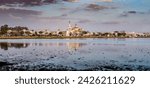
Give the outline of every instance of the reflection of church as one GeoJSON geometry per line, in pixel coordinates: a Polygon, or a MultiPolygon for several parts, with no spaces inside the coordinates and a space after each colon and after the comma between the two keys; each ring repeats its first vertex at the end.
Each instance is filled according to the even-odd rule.
{"type": "Polygon", "coordinates": [[[76,50],[86,45],[85,43],[72,42],[68,42],[67,44],[66,42],[66,46],[67,46],[69,50],[76,50]]]}
{"type": "Polygon", "coordinates": [[[74,50],[79,49],[82,45],[83,44],[77,43],[72,43],[68,42],[67,45],[68,49],[70,50],[74,50]]]}
{"type": "Polygon", "coordinates": [[[66,32],[66,36],[82,36],[82,34],[84,30],[81,28],[77,26],[77,24],[75,24],[75,26],[72,27],[70,20],[69,23],[68,28],[66,32]]]}

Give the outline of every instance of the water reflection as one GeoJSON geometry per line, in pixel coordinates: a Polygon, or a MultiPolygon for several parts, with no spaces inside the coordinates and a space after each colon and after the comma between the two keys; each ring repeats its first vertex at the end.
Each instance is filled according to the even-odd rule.
{"type": "Polygon", "coordinates": [[[82,48],[80,47],[87,45],[84,43],[72,43],[68,42],[67,45],[68,49],[71,50],[76,50],[80,48],[82,48]]]}
{"type": "Polygon", "coordinates": [[[0,48],[4,50],[8,50],[10,48],[14,48],[18,49],[23,48],[27,48],[29,46],[33,46],[44,47],[42,46],[47,47],[54,47],[52,46],[57,47],[62,47],[63,46],[68,48],[66,49],[72,50],[76,50],[80,48],[85,45],[87,44],[83,43],[76,43],[78,42],[74,43],[72,42],[62,43],[56,42],[58,43],[16,43],[4,42],[0,42],[0,48]]]}
{"type": "Polygon", "coordinates": [[[27,48],[29,45],[29,43],[12,43],[4,42],[0,42],[0,48],[4,50],[8,50],[8,48],[20,48],[18,49],[23,48],[27,48]]]}

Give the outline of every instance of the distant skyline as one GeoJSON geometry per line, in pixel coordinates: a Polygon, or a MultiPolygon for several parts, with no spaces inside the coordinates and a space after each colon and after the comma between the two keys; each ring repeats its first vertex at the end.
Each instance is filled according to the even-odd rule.
{"type": "Polygon", "coordinates": [[[89,31],[96,31],[94,32],[100,31],[104,32],[115,31],[128,31],[133,32],[131,31],[140,32],[150,32],[150,0],[0,0],[0,25],[8,24],[8,25],[13,27],[16,26],[25,26],[35,30],[47,29],[51,31],[54,31],[58,29],[63,30],[67,30],[65,29],[68,27],[68,23],[70,20],[72,25],[77,24],[81,27],[89,31]]]}

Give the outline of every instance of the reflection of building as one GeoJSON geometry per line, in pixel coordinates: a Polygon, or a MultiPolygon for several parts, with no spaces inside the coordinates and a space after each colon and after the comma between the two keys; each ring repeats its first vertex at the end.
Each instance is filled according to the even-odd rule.
{"type": "Polygon", "coordinates": [[[76,23],[74,27],[71,26],[70,20],[69,23],[68,28],[66,32],[66,36],[81,36],[84,30],[81,28],[77,26],[77,25],[76,23]]]}
{"type": "Polygon", "coordinates": [[[76,43],[68,42],[67,45],[68,49],[71,50],[75,50],[80,48],[84,45],[86,44],[80,43],[76,43]]]}

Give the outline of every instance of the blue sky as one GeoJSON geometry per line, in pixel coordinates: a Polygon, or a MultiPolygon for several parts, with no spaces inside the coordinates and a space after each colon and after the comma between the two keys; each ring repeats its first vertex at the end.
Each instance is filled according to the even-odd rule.
{"type": "Polygon", "coordinates": [[[69,19],[71,21],[72,25],[76,24],[86,30],[91,31],[100,31],[104,32],[115,31],[125,31],[146,32],[150,32],[150,0],[0,0],[0,25],[7,24],[11,26],[17,26],[17,25],[30,27],[28,28],[32,29],[37,30],[45,29],[52,30],[62,29],[60,30],[66,30],[68,23],[69,19]]]}

